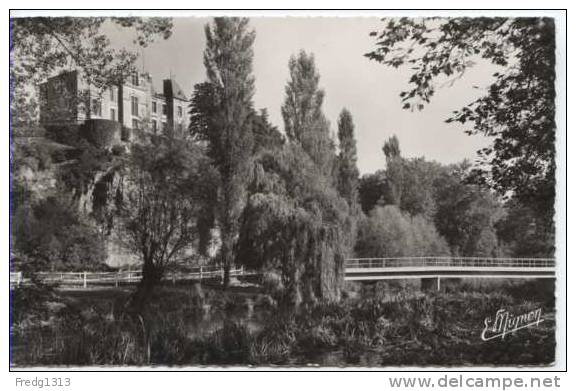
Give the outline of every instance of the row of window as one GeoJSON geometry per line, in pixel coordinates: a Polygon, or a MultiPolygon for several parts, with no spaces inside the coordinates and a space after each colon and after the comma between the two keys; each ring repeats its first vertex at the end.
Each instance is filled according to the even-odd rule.
{"type": "MultiPolygon", "coordinates": [[[[152,104],[152,113],[156,113],[158,112],[157,107],[157,102],[153,101],[152,104]]],[[[163,115],[167,115],[167,106],[166,104],[162,104],[162,113],[163,115]]]]}
{"type": "MultiPolygon", "coordinates": [[[[139,129],[140,127],[140,121],[137,119],[133,119],[132,122],[132,128],[135,129],[139,129]]],[[[152,120],[151,122],[152,130],[155,132],[159,130],[158,127],[158,121],[156,120],[152,120]]],[[[167,123],[165,122],[161,122],[162,126],[162,129],[165,131],[167,128],[167,123]]]]}
{"type": "MultiPolygon", "coordinates": [[[[177,106],[177,115],[178,117],[182,117],[183,113],[183,110],[181,106],[177,106]]],[[[157,102],[152,102],[152,111],[153,113],[157,113],[157,102]]],[[[167,115],[167,106],[166,104],[162,104],[162,113],[163,115],[167,115]]]]}
{"type": "MultiPolygon", "coordinates": [[[[92,104],[91,111],[93,115],[98,116],[102,116],[102,107],[100,99],[93,99],[92,104]]],[[[132,95],[131,100],[131,112],[132,116],[139,116],[139,102],[138,97],[132,95]]],[[[112,120],[116,120],[116,110],[113,108],[109,109],[111,114],[110,116],[112,120]]],[[[183,114],[182,106],[177,106],[177,115],[180,119],[183,114]]],[[[152,102],[152,112],[157,114],[157,102],[152,102]]],[[[162,103],[162,114],[167,116],[167,105],[162,103]]]]}
{"type": "MultiPolygon", "coordinates": [[[[101,103],[99,99],[94,99],[92,103],[92,111],[93,115],[97,116],[101,116],[101,103]]],[[[117,119],[117,115],[116,108],[110,108],[110,119],[116,121],[117,119]]],[[[132,128],[136,129],[140,129],[140,121],[134,118],[132,121],[132,128]]],[[[158,129],[158,120],[152,120],[151,122],[152,126],[152,129],[155,133],[158,129]]],[[[162,121],[162,126],[163,130],[166,130],[167,123],[162,121]]],[[[137,98],[136,100],[136,113],[137,113],[137,98]]],[[[138,115],[134,114],[134,105],[133,107],[133,115],[138,115]]]]}

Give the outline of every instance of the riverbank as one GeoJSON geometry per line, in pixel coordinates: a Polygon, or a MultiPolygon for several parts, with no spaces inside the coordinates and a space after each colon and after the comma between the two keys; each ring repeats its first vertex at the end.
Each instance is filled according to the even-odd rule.
{"type": "Polygon", "coordinates": [[[277,308],[273,299],[255,286],[240,287],[225,292],[217,288],[197,285],[159,287],[141,320],[123,315],[123,304],[131,292],[130,288],[84,291],[52,292],[41,308],[32,309],[30,313],[14,312],[12,330],[12,363],[16,367],[71,365],[75,366],[118,365],[191,366],[219,365],[260,366],[278,365],[287,366],[428,366],[545,365],[553,363],[555,344],[554,300],[552,290],[533,286],[538,282],[525,282],[496,289],[462,285],[459,290],[448,288],[446,292],[422,292],[416,289],[383,284],[350,286],[345,299],[339,303],[319,303],[288,312],[277,308]],[[501,308],[515,314],[522,314],[541,307],[544,319],[540,324],[488,341],[481,340],[486,317],[493,317],[501,308]]]}

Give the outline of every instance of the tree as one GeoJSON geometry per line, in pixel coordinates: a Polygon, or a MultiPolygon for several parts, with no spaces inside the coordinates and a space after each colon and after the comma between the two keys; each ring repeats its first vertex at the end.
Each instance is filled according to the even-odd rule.
{"type": "Polygon", "coordinates": [[[301,51],[297,56],[291,56],[289,62],[290,78],[285,89],[285,99],[281,109],[284,122],[286,136],[290,141],[299,143],[319,168],[324,175],[331,176],[333,172],[334,164],[335,149],[333,141],[330,137],[328,121],[322,111],[324,96],[324,91],[318,87],[320,76],[316,68],[314,56],[301,51]]]}
{"type": "MultiPolygon", "coordinates": [[[[224,270],[224,286],[228,286],[230,278],[229,271],[234,259],[234,248],[238,233],[238,221],[245,203],[248,175],[253,147],[253,136],[250,124],[250,116],[252,112],[252,99],[254,92],[254,78],[252,74],[254,31],[249,29],[247,18],[215,18],[212,25],[206,25],[205,32],[207,40],[204,59],[209,85],[204,85],[203,95],[210,99],[201,103],[199,96],[196,102],[210,109],[210,114],[204,124],[209,131],[204,136],[208,139],[209,154],[218,170],[220,177],[216,214],[221,236],[221,257],[224,270]]],[[[197,118],[192,119],[198,124],[197,118]]]]}
{"type": "MultiPolygon", "coordinates": [[[[189,107],[189,114],[190,118],[189,129],[190,134],[193,139],[200,142],[210,143],[211,142],[215,143],[217,140],[211,129],[215,128],[215,123],[217,111],[217,99],[215,86],[209,82],[203,82],[194,85],[193,91],[189,107]]],[[[212,153],[216,152],[214,146],[212,153]]]]}
{"type": "Polygon", "coordinates": [[[383,145],[383,151],[386,156],[386,185],[385,190],[382,196],[382,204],[391,204],[396,205],[401,209],[413,215],[421,215],[431,220],[435,213],[435,205],[433,183],[434,179],[438,174],[440,168],[439,164],[433,162],[429,162],[422,158],[405,159],[400,154],[400,149],[398,139],[394,135],[383,145]]]}
{"type": "Polygon", "coordinates": [[[12,126],[17,126],[37,122],[38,99],[36,95],[35,87],[57,71],[73,65],[87,82],[101,90],[118,83],[125,76],[135,71],[135,64],[138,54],[125,50],[116,50],[110,47],[110,39],[100,30],[104,23],[109,22],[131,30],[135,35],[134,42],[143,47],[153,41],[158,35],[166,39],[171,35],[172,23],[170,18],[139,18],[135,17],[121,18],[87,17],[36,17],[32,18],[11,18],[11,40],[10,51],[11,61],[10,74],[12,98],[11,103],[12,126]]]}
{"type": "Polygon", "coordinates": [[[387,190],[384,195],[385,199],[384,200],[385,204],[393,204],[400,207],[402,201],[404,182],[404,169],[405,163],[400,154],[399,142],[395,134],[386,141],[382,149],[386,158],[386,176],[387,190]]]}
{"type": "Polygon", "coordinates": [[[134,144],[127,165],[122,183],[122,197],[118,213],[121,223],[119,227],[126,246],[141,256],[143,277],[131,301],[132,308],[139,312],[143,307],[154,287],[162,278],[167,267],[185,255],[197,238],[196,222],[201,209],[204,195],[209,190],[211,171],[209,162],[200,148],[183,140],[167,136],[156,136],[147,144],[134,144]]]}
{"type": "MultiPolygon", "coordinates": [[[[421,215],[430,220],[432,219],[436,212],[436,201],[434,197],[434,179],[438,176],[442,169],[438,163],[427,161],[422,157],[418,158],[406,159],[399,159],[398,162],[402,169],[401,195],[400,208],[412,215],[421,215]]],[[[388,170],[392,178],[393,170],[388,170]]]]}
{"type": "Polygon", "coordinates": [[[465,179],[470,168],[470,164],[466,160],[462,164],[445,167],[434,180],[434,195],[437,212],[434,217],[434,221],[439,233],[447,240],[453,254],[459,256],[480,256],[493,257],[501,255],[498,240],[496,227],[504,212],[503,207],[497,197],[489,191],[478,185],[466,183],[465,179]]]}
{"type": "MultiPolygon", "coordinates": [[[[44,149],[32,149],[38,145],[29,144],[32,156],[20,156],[22,149],[16,148],[11,160],[13,173],[23,171],[22,175],[13,175],[12,193],[26,193],[25,199],[20,199],[12,217],[12,234],[15,238],[14,250],[16,258],[26,258],[27,262],[18,267],[39,271],[46,268],[64,270],[85,270],[105,268],[106,252],[103,231],[99,225],[104,222],[98,212],[78,208],[81,200],[90,201],[91,190],[99,176],[107,176],[110,169],[117,163],[110,152],[81,141],[75,133],[67,142],[72,145],[60,145],[51,141],[43,141],[41,145],[53,150],[48,155],[44,149]],[[28,158],[28,164],[24,171],[21,158],[28,158]]],[[[128,51],[111,49],[108,39],[101,29],[104,23],[114,23],[134,32],[139,45],[144,46],[158,36],[169,37],[172,25],[170,19],[114,18],[36,17],[36,18],[11,18],[10,74],[11,92],[11,130],[17,135],[22,135],[28,129],[37,129],[39,99],[37,85],[57,72],[72,67],[78,71],[82,78],[101,90],[119,82],[123,76],[134,71],[137,54],[128,51]]]]}
{"type": "MultiPolygon", "coordinates": [[[[271,143],[257,154],[254,164],[249,198],[242,217],[242,227],[238,244],[238,260],[250,268],[277,270],[281,273],[286,291],[285,303],[291,307],[296,307],[302,302],[314,302],[320,299],[338,299],[344,276],[344,260],[349,254],[355,239],[355,211],[338,192],[334,176],[335,148],[329,134],[329,125],[322,112],[323,92],[318,86],[319,75],[315,67],[314,56],[302,52],[296,57],[292,56],[289,62],[290,78],[286,87],[286,95],[282,110],[287,139],[285,143],[271,143]]],[[[346,178],[354,181],[355,158],[352,121],[350,117],[342,123],[342,157],[346,159],[346,178]]]]}
{"type": "Polygon", "coordinates": [[[84,184],[82,176],[75,176],[79,167],[87,167],[91,165],[85,155],[78,156],[77,150],[73,147],[41,139],[32,141],[20,139],[12,145],[10,204],[11,233],[12,241],[11,251],[18,268],[29,275],[42,270],[99,270],[107,268],[104,263],[106,256],[102,235],[94,221],[78,207],[78,201],[67,180],[79,187],[84,184]],[[71,157],[78,158],[71,161],[71,157]]]}
{"type": "Polygon", "coordinates": [[[547,231],[539,222],[539,218],[536,214],[533,209],[520,203],[516,200],[511,200],[506,203],[502,218],[496,224],[497,235],[501,243],[502,248],[509,256],[518,257],[554,257],[555,243],[554,235],[547,231]]]}
{"type": "Polygon", "coordinates": [[[356,252],[359,257],[407,257],[430,256],[440,256],[449,255],[449,248],[445,241],[438,233],[432,223],[420,216],[411,216],[402,212],[395,204],[373,208],[369,215],[360,225],[358,241],[356,245],[356,252]]]}
{"type": "MultiPolygon", "coordinates": [[[[210,83],[205,82],[195,85],[190,106],[190,119],[189,132],[194,140],[201,142],[209,143],[214,134],[212,130],[214,126],[212,122],[216,111],[216,103],[213,89],[210,83]]],[[[249,121],[253,136],[253,154],[255,155],[264,150],[268,150],[283,146],[284,138],[277,128],[269,123],[267,109],[263,109],[258,113],[252,110],[249,121]]],[[[205,255],[211,239],[211,231],[214,227],[216,222],[217,194],[212,194],[207,198],[213,202],[208,202],[202,212],[198,222],[198,227],[201,239],[199,245],[199,251],[205,255]]]]}
{"type": "Polygon", "coordinates": [[[386,159],[390,159],[391,160],[393,159],[401,156],[400,148],[398,139],[396,135],[394,135],[388,139],[385,143],[382,149],[385,155],[386,159]]]}
{"type": "Polygon", "coordinates": [[[493,139],[492,146],[479,151],[480,163],[473,172],[472,179],[482,184],[486,184],[503,195],[511,195],[525,205],[532,208],[548,232],[553,232],[555,185],[555,67],[555,26],[552,18],[461,18],[387,19],[383,31],[371,33],[377,40],[375,49],[365,56],[387,66],[396,67],[408,65],[414,70],[410,79],[411,89],[400,94],[406,109],[422,109],[437,89],[435,82],[442,78],[456,80],[481,57],[499,67],[486,94],[456,112],[446,120],[470,124],[469,134],[482,134],[493,139]]]}
{"type": "Polygon", "coordinates": [[[337,184],[339,192],[343,198],[345,198],[350,206],[357,205],[358,199],[358,188],[359,172],[357,166],[357,156],[356,141],[354,137],[354,126],[351,113],[347,109],[343,109],[340,114],[338,125],[339,153],[337,161],[337,175],[338,177],[337,184]]]}
{"type": "Polygon", "coordinates": [[[501,202],[492,192],[476,184],[465,181],[471,167],[466,161],[458,165],[446,166],[427,161],[423,158],[407,159],[400,156],[399,142],[393,137],[385,143],[383,150],[386,155],[387,169],[362,178],[360,189],[360,196],[365,213],[369,214],[375,208],[388,205],[394,205],[410,216],[434,224],[437,232],[445,238],[453,255],[464,256],[498,256],[501,251],[498,241],[496,226],[503,214],[501,202]]]}
{"type": "Polygon", "coordinates": [[[98,270],[106,269],[105,260],[105,249],[99,233],[95,226],[71,206],[71,202],[64,193],[59,192],[55,195],[39,200],[28,198],[20,199],[13,213],[12,219],[14,243],[12,250],[16,255],[16,259],[20,259],[20,269],[28,273],[33,273],[39,270],[64,270],[75,271],[98,270]]]}
{"type": "Polygon", "coordinates": [[[254,140],[254,154],[264,150],[270,150],[281,147],[284,143],[285,139],[276,126],[272,125],[269,121],[268,113],[266,109],[261,109],[258,113],[254,112],[251,117],[252,119],[252,129],[254,140]]]}
{"type": "Polygon", "coordinates": [[[379,170],[374,173],[363,175],[360,179],[358,188],[359,192],[359,198],[362,210],[366,215],[377,205],[384,205],[385,203],[382,198],[387,190],[386,174],[384,170],[379,170]]]}
{"type": "MultiPolygon", "coordinates": [[[[192,139],[202,144],[219,143],[213,130],[215,126],[214,122],[217,108],[216,104],[215,89],[211,83],[207,82],[203,82],[194,85],[193,91],[189,107],[189,111],[190,121],[188,130],[192,139]]],[[[216,222],[216,210],[218,203],[218,192],[216,187],[215,192],[210,195],[211,202],[207,203],[197,222],[197,226],[199,237],[199,252],[206,256],[212,239],[212,231],[216,222]]],[[[208,152],[209,155],[217,152],[213,146],[208,152]]]]}
{"type": "Polygon", "coordinates": [[[354,219],[346,202],[338,193],[328,177],[324,175],[298,143],[290,142],[280,148],[263,152],[255,162],[252,191],[242,217],[242,227],[238,244],[238,261],[252,269],[280,271],[286,292],[283,303],[292,308],[297,307],[302,301],[310,303],[322,299],[338,299],[344,276],[344,260],[351,248],[354,219]]]}

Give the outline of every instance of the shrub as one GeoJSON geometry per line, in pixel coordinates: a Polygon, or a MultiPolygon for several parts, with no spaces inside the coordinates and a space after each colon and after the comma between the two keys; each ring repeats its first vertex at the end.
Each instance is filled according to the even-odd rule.
{"type": "Polygon", "coordinates": [[[441,256],[450,254],[448,246],[445,241],[437,232],[433,224],[420,216],[411,217],[399,210],[397,206],[390,205],[383,207],[376,207],[370,213],[369,217],[361,222],[356,249],[358,255],[362,257],[403,257],[426,256],[441,256]]]}
{"type": "Polygon", "coordinates": [[[264,292],[274,296],[274,295],[283,290],[283,285],[281,276],[277,273],[271,271],[267,271],[262,274],[261,279],[261,284],[263,288],[264,292]]]}
{"type": "Polygon", "coordinates": [[[91,119],[86,121],[80,128],[81,136],[96,146],[102,148],[111,147],[116,143],[120,142],[121,136],[121,124],[115,121],[102,119],[91,119]]]}
{"type": "Polygon", "coordinates": [[[126,153],[126,147],[120,144],[115,144],[112,148],[111,153],[116,156],[120,156],[126,153]]]}
{"type": "Polygon", "coordinates": [[[328,323],[322,322],[321,324],[305,329],[299,337],[298,342],[300,348],[310,351],[315,351],[319,349],[332,348],[336,347],[338,340],[336,335],[328,323]]]}
{"type": "Polygon", "coordinates": [[[222,328],[213,332],[205,342],[200,344],[203,348],[203,356],[201,362],[203,364],[208,364],[229,365],[234,364],[239,365],[248,363],[250,358],[250,348],[252,341],[252,336],[246,327],[232,322],[226,322],[222,328]]]}
{"type": "Polygon", "coordinates": [[[106,255],[103,239],[97,229],[66,203],[66,198],[48,197],[33,205],[24,205],[19,208],[13,220],[13,228],[15,239],[15,250],[29,258],[30,262],[34,262],[34,270],[49,266],[57,270],[83,271],[88,270],[98,270],[103,267],[106,255]]]}
{"type": "Polygon", "coordinates": [[[49,311],[47,304],[49,301],[54,299],[54,292],[50,287],[37,283],[22,286],[10,291],[10,304],[11,324],[13,328],[17,328],[38,323],[48,317],[49,311]]]}
{"type": "Polygon", "coordinates": [[[80,125],[73,124],[69,124],[65,125],[50,125],[46,126],[46,137],[47,137],[57,142],[68,145],[77,145],[79,141],[80,137],[80,125]]]}

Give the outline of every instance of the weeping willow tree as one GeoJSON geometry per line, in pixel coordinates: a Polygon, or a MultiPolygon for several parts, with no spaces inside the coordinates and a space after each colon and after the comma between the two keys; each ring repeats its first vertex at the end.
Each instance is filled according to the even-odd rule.
{"type": "Polygon", "coordinates": [[[323,92],[318,86],[319,78],[313,56],[302,52],[297,56],[291,58],[289,64],[291,77],[286,88],[286,96],[282,111],[287,139],[286,143],[261,152],[256,156],[253,168],[252,183],[249,188],[250,195],[243,213],[237,251],[238,262],[255,269],[273,269],[281,274],[285,290],[285,304],[294,307],[303,302],[314,302],[320,299],[338,300],[343,279],[344,260],[352,246],[354,226],[354,217],[346,200],[337,191],[334,176],[336,156],[334,144],[329,135],[329,124],[322,112],[323,92]]]}
{"type": "Polygon", "coordinates": [[[260,155],[254,167],[254,177],[253,190],[243,214],[241,232],[238,247],[238,261],[250,268],[274,270],[280,272],[286,290],[285,303],[297,307],[302,301],[313,302],[319,299],[338,300],[343,279],[343,263],[351,245],[350,234],[353,224],[348,205],[314,163],[298,144],[291,143],[275,151],[268,151],[260,155]]]}

